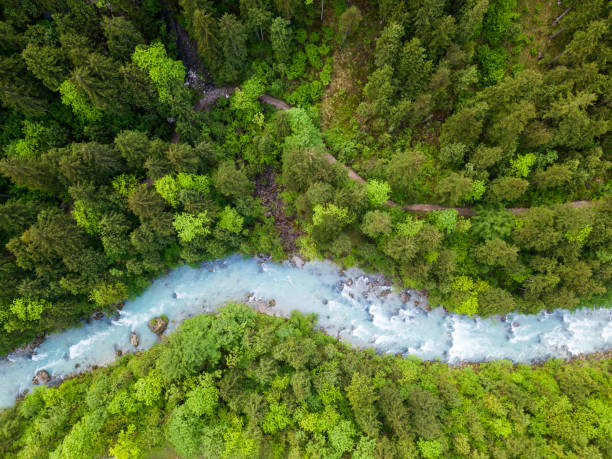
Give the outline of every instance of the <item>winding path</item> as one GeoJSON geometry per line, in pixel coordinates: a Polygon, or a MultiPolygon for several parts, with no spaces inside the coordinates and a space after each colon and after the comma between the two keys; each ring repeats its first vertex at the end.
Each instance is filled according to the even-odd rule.
{"type": "MultiPolygon", "coordinates": [[[[205,92],[204,97],[200,98],[194,107],[194,111],[209,110],[215,105],[219,98],[224,97],[228,98],[234,93],[237,88],[236,86],[228,86],[226,87],[216,87],[205,92]]],[[[429,212],[440,210],[453,209],[457,211],[459,216],[471,217],[478,214],[474,209],[467,207],[460,207],[442,206],[434,204],[417,203],[408,205],[401,207],[405,210],[411,212],[429,212]]],[[[274,107],[279,110],[287,110],[292,107],[283,100],[275,98],[267,94],[264,94],[258,98],[260,102],[274,107]]],[[[340,163],[346,170],[350,179],[357,182],[364,183],[367,181],[351,168],[344,164],[340,163]]],[[[594,201],[579,200],[567,203],[575,208],[581,208],[593,205],[594,201]]],[[[516,215],[528,211],[529,207],[514,207],[505,209],[516,215]]],[[[330,153],[326,153],[326,159],[331,163],[335,163],[339,161],[330,153]]],[[[389,200],[384,204],[390,207],[398,206],[398,204],[389,200]]],[[[172,141],[175,143],[179,140],[176,134],[172,141]]]]}

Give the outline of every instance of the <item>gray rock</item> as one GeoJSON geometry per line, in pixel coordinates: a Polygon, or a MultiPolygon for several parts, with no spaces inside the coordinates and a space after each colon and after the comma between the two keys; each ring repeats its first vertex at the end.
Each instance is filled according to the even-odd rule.
{"type": "Polygon", "coordinates": [[[41,384],[45,384],[49,382],[51,378],[49,374],[46,370],[42,369],[44,370],[38,370],[35,375],[36,376],[32,379],[32,383],[37,385],[41,384]]]}
{"type": "Polygon", "coordinates": [[[155,317],[149,321],[148,324],[149,329],[154,333],[159,336],[161,336],[166,329],[168,324],[168,319],[164,317],[155,317]]]}
{"type": "Polygon", "coordinates": [[[138,347],[139,343],[139,337],[137,333],[133,332],[130,335],[130,342],[134,347],[138,347]]]}

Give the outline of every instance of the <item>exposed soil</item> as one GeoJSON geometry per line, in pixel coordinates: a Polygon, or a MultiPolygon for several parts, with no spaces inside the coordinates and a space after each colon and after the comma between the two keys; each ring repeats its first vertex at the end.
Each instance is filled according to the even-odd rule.
{"type": "Polygon", "coordinates": [[[224,97],[229,98],[229,96],[233,94],[237,88],[227,86],[229,87],[216,87],[202,92],[203,96],[201,99],[200,98],[194,107],[194,111],[199,111],[204,110],[209,111],[217,102],[219,98],[224,97]]]}
{"type": "Polygon", "coordinates": [[[285,204],[279,194],[279,187],[275,181],[275,173],[270,167],[266,171],[258,176],[255,181],[255,195],[261,199],[263,205],[267,210],[267,215],[273,217],[275,226],[282,240],[283,247],[287,255],[295,254],[299,252],[296,241],[302,234],[296,227],[294,223],[294,217],[287,217],[284,210],[285,204]]]}

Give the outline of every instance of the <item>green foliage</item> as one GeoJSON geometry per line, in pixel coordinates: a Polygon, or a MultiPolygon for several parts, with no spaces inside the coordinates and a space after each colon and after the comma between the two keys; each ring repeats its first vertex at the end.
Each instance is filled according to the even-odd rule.
{"type": "MultiPolygon", "coordinates": [[[[403,236],[410,237],[416,236],[419,232],[423,226],[425,222],[422,220],[416,219],[409,215],[407,215],[404,221],[397,223],[395,228],[397,233],[403,236]]],[[[448,223],[442,222],[449,217],[441,216],[439,213],[436,217],[436,221],[438,222],[442,221],[438,227],[440,229],[445,230],[446,225],[450,226],[454,228],[454,219],[451,226],[449,221],[448,223]]],[[[456,220],[456,213],[455,218],[456,220]]]]}
{"type": "Polygon", "coordinates": [[[453,311],[457,313],[472,315],[477,313],[479,307],[478,298],[480,293],[484,292],[489,288],[487,283],[481,280],[474,281],[473,279],[467,276],[457,276],[451,284],[451,288],[453,292],[454,298],[451,300],[453,304],[453,311]]]}
{"type": "Polygon", "coordinates": [[[492,85],[502,80],[506,73],[508,56],[504,48],[489,48],[489,46],[485,44],[478,47],[477,52],[477,56],[480,67],[480,80],[486,85],[492,85]]]}
{"type": "Polygon", "coordinates": [[[489,3],[489,8],[484,16],[482,32],[483,38],[492,46],[499,46],[504,38],[512,22],[518,15],[516,12],[517,4],[517,0],[491,0],[489,3]]]}
{"type": "Polygon", "coordinates": [[[173,225],[177,232],[180,240],[184,242],[190,242],[195,238],[201,236],[207,236],[210,232],[210,226],[211,220],[206,211],[203,212],[196,215],[185,213],[177,214],[174,218],[173,225]]]}
{"type": "Polygon", "coordinates": [[[510,235],[515,226],[514,222],[515,222],[513,215],[505,210],[487,209],[482,209],[472,220],[471,232],[477,237],[482,240],[487,240],[497,238],[505,238],[510,235]]]}
{"type": "Polygon", "coordinates": [[[101,215],[94,210],[88,208],[86,204],[80,200],[74,201],[74,206],[72,214],[75,220],[76,224],[82,228],[88,233],[93,235],[99,232],[100,226],[101,215]]]}
{"type": "Polygon", "coordinates": [[[332,203],[328,203],[324,204],[318,204],[314,206],[312,220],[312,233],[318,240],[328,240],[339,233],[352,219],[349,215],[348,209],[343,207],[339,207],[332,203]]]}
{"type": "Polygon", "coordinates": [[[120,195],[126,198],[139,186],[139,182],[137,177],[133,175],[122,174],[114,178],[112,182],[113,189],[120,195]]]}
{"type": "Polygon", "coordinates": [[[0,310],[0,319],[4,324],[4,328],[8,333],[17,330],[22,331],[28,327],[28,322],[39,320],[44,312],[52,308],[52,304],[43,299],[24,298],[18,297],[13,300],[6,312],[0,310]]]}
{"type": "Polygon", "coordinates": [[[458,212],[454,209],[447,209],[443,210],[437,211],[432,212],[431,216],[431,220],[436,227],[441,231],[447,233],[451,233],[455,229],[455,225],[457,221],[458,212]]]}
{"type": "Polygon", "coordinates": [[[90,299],[97,305],[103,308],[109,307],[127,299],[128,295],[128,289],[126,285],[120,282],[105,282],[102,283],[92,290],[90,299]]]}
{"type": "Polygon", "coordinates": [[[515,158],[510,160],[511,169],[513,174],[517,177],[522,178],[527,177],[530,173],[531,167],[536,163],[536,157],[534,153],[529,153],[524,155],[520,155],[515,158]]]}
{"type": "Polygon", "coordinates": [[[388,183],[384,181],[380,181],[373,179],[374,180],[369,180],[366,186],[366,190],[369,200],[372,205],[377,206],[381,205],[387,201],[390,197],[391,187],[388,183]]]}
{"type": "Polygon", "coordinates": [[[252,183],[247,176],[244,169],[237,169],[233,161],[225,161],[220,164],[213,178],[213,181],[216,189],[221,193],[227,196],[236,198],[250,195],[253,187],[252,183]]]}
{"type": "Polygon", "coordinates": [[[174,60],[168,57],[163,43],[157,42],[147,47],[143,46],[138,46],[132,55],[132,60],[138,67],[147,72],[151,80],[157,89],[160,102],[164,103],[169,102],[172,92],[176,88],[182,85],[185,75],[185,69],[182,62],[174,60]]]}
{"type": "Polygon", "coordinates": [[[126,430],[121,430],[118,435],[117,442],[114,446],[110,448],[109,453],[117,459],[132,459],[142,457],[142,451],[140,446],[134,439],[136,429],[136,425],[130,424],[126,430]]]}
{"type": "Polygon", "coordinates": [[[392,228],[391,216],[388,213],[378,210],[368,212],[364,215],[361,227],[362,232],[368,236],[375,239],[380,236],[384,236],[390,233],[392,228]]]}
{"type": "Polygon", "coordinates": [[[244,218],[235,209],[227,205],[221,213],[217,226],[222,229],[237,234],[241,232],[243,228],[244,218]]]}
{"type": "Polygon", "coordinates": [[[89,102],[87,98],[83,93],[79,92],[78,88],[69,80],[65,80],[58,88],[62,97],[62,101],[65,105],[69,105],[77,116],[88,122],[97,121],[102,117],[102,112],[89,102]]]}
{"type": "Polygon", "coordinates": [[[270,39],[275,58],[277,62],[282,64],[287,62],[290,56],[292,34],[291,33],[290,22],[280,17],[276,17],[272,22],[270,26],[270,39]]]}

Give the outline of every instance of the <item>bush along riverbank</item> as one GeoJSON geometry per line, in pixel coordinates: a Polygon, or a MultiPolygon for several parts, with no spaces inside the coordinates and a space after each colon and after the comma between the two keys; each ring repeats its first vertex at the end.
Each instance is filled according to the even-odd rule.
{"type": "Polygon", "coordinates": [[[175,332],[146,352],[125,356],[110,365],[65,381],[58,388],[39,387],[11,408],[0,413],[0,456],[10,458],[79,458],[111,455],[119,459],[150,455],[192,457],[342,457],[349,454],[359,458],[424,457],[578,457],[601,458],[612,456],[611,415],[611,359],[550,360],[537,366],[515,365],[504,361],[458,367],[389,356],[377,356],[372,352],[355,350],[312,328],[314,317],[294,313],[289,320],[258,314],[242,304],[228,304],[217,314],[199,315],[184,322],[175,332]]]}

